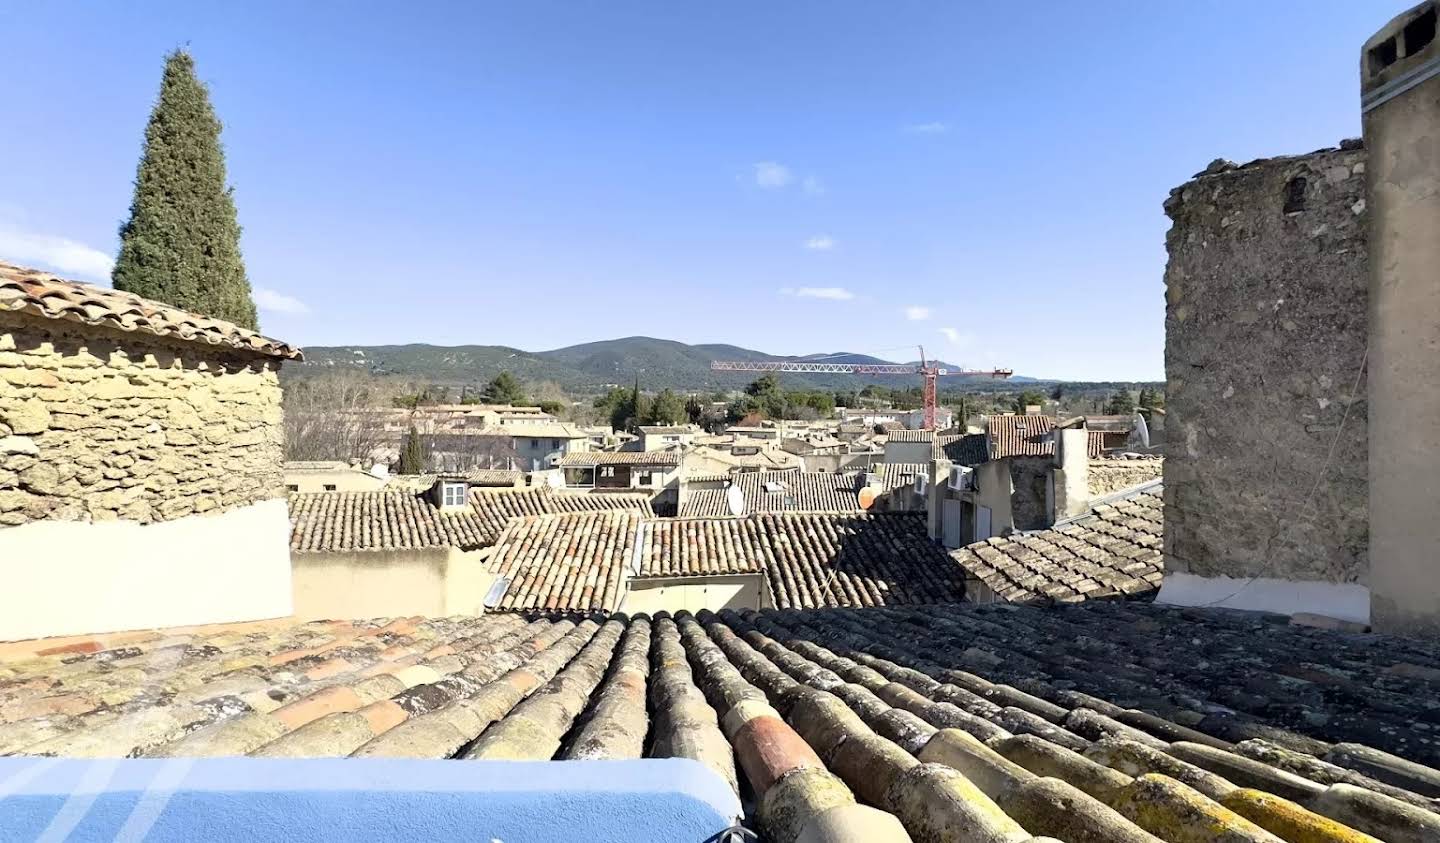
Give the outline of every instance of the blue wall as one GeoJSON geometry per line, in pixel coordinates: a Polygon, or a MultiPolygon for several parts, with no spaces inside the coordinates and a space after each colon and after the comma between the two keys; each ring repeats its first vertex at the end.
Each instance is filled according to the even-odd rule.
{"type": "Polygon", "coordinates": [[[387,759],[120,759],[0,758],[0,841],[63,840],[231,841],[444,840],[514,843],[569,841],[649,842],[703,841],[730,825],[741,809],[725,782],[697,762],[683,759],[541,762],[391,760],[387,759]]]}

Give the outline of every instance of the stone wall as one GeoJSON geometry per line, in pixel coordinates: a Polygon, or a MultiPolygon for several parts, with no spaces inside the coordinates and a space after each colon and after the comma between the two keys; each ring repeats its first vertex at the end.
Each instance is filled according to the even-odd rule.
{"type": "Polygon", "coordinates": [[[96,521],[121,519],[144,523],[173,520],[194,513],[223,511],[283,496],[282,466],[283,432],[277,361],[229,349],[0,311],[0,528],[36,521],[96,521]]]}
{"type": "Polygon", "coordinates": [[[1006,460],[1009,464],[1012,483],[1010,502],[1014,530],[1031,530],[1044,529],[1053,523],[1050,502],[1049,481],[1055,466],[1052,457],[1011,457],[1006,460]]]}
{"type": "Polygon", "coordinates": [[[1357,381],[1367,342],[1365,151],[1349,141],[1340,148],[1238,166],[1218,160],[1194,180],[1172,191],[1164,209],[1174,222],[1167,235],[1166,312],[1167,433],[1164,466],[1166,576],[1178,574],[1364,585],[1367,575],[1367,420],[1364,379],[1357,381]]]}
{"type": "Polygon", "coordinates": [[[1090,497],[1099,497],[1122,491],[1161,478],[1164,461],[1159,458],[1146,457],[1135,459],[1108,459],[1090,460],[1087,469],[1087,485],[1090,497]]]}

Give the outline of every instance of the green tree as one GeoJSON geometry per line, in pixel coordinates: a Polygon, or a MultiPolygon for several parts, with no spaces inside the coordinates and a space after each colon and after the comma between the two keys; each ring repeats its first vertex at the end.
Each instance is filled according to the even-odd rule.
{"type": "Polygon", "coordinates": [[[668,388],[659,392],[650,404],[646,418],[650,424],[661,425],[674,425],[684,423],[687,419],[685,404],[680,397],[668,388]]]}
{"type": "Polygon", "coordinates": [[[955,400],[953,405],[954,411],[954,424],[963,432],[965,429],[967,420],[971,415],[975,413],[975,401],[962,392],[955,400]]]}
{"type": "Polygon", "coordinates": [[[159,95],[146,128],[144,150],[137,173],[129,218],[120,229],[121,248],[111,276],[114,288],[253,329],[258,328],[257,315],[240,250],[240,228],[231,190],[227,185],[224,157],[220,141],[221,124],[213,110],[206,87],[196,78],[193,58],[183,50],[168,54],[159,95]]]}
{"type": "Polygon", "coordinates": [[[767,372],[745,387],[745,393],[751,400],[746,402],[749,410],[760,413],[767,418],[776,419],[785,417],[786,401],[780,389],[778,379],[774,373],[767,372]]]}
{"type": "Polygon", "coordinates": [[[568,405],[562,401],[546,399],[536,402],[536,406],[540,408],[542,412],[558,417],[564,414],[568,408],[568,405]]]}
{"type": "Polygon", "coordinates": [[[1112,395],[1106,409],[1107,413],[1113,415],[1129,415],[1134,413],[1136,404],[1134,398],[1128,389],[1120,388],[1112,395]]]}
{"type": "Polygon", "coordinates": [[[1020,394],[1015,400],[1015,412],[1023,414],[1026,410],[1026,406],[1043,406],[1046,399],[1045,394],[1037,390],[1024,390],[1020,394]]]}
{"type": "Polygon", "coordinates": [[[1149,387],[1143,387],[1139,392],[1138,407],[1145,409],[1152,409],[1164,407],[1164,400],[1162,395],[1159,390],[1149,387]]]}
{"type": "Polygon", "coordinates": [[[425,473],[426,461],[423,445],[415,426],[411,426],[399,459],[398,473],[405,475],[416,475],[425,473]]]}
{"type": "Polygon", "coordinates": [[[489,404],[520,405],[526,402],[525,393],[518,380],[507,371],[502,371],[489,382],[481,393],[481,397],[484,402],[489,404]]]}
{"type": "Polygon", "coordinates": [[[705,420],[708,414],[709,408],[699,395],[691,394],[687,399],[685,403],[685,412],[688,421],[693,424],[702,424],[705,420]]]}

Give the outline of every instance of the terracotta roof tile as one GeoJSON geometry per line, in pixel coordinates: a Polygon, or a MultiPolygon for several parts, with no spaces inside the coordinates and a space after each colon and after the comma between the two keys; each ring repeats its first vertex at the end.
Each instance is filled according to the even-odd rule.
{"type": "Polygon", "coordinates": [[[923,517],[917,514],[762,513],[741,518],[705,519],[653,519],[556,515],[513,521],[498,541],[490,562],[494,573],[512,578],[499,609],[612,610],[618,607],[623,584],[630,576],[667,577],[764,571],[775,607],[870,606],[957,601],[963,598],[963,571],[927,537],[923,517]],[[596,586],[588,592],[580,583],[596,586]]]}
{"type": "Polygon", "coordinates": [[[903,443],[925,443],[932,442],[935,437],[934,432],[929,430],[911,430],[903,429],[891,430],[888,435],[890,442],[903,443]]]}
{"type": "Polygon", "coordinates": [[[565,454],[558,462],[561,468],[609,465],[679,466],[681,457],[679,453],[672,451],[591,451],[565,454]]]}
{"type": "Polygon", "coordinates": [[[1057,524],[1055,528],[988,539],[953,551],[951,555],[969,575],[980,580],[1004,601],[1028,603],[1075,602],[1098,598],[1151,596],[1158,588],[1163,569],[1163,504],[1159,482],[1128,490],[1121,499],[1109,498],[1084,516],[1057,524]]]}
{"type": "Polygon", "coordinates": [[[566,619],[499,613],[476,617],[264,624],[239,628],[130,633],[91,652],[68,651],[0,663],[0,754],[107,757],[280,756],[548,759],[690,758],[707,766],[732,788],[752,794],[749,823],[772,840],[796,840],[822,805],[872,833],[864,839],[941,839],[933,830],[960,828],[988,839],[1174,840],[1274,840],[1280,838],[1417,841],[1440,839],[1440,750],[1429,736],[1440,672],[1438,643],[1288,626],[1281,617],[1130,602],[1044,608],[954,605],[566,619]]]}
{"type": "Polygon", "coordinates": [[[491,572],[510,581],[496,607],[501,610],[612,611],[618,607],[622,584],[627,577],[641,520],[640,515],[621,512],[587,512],[521,518],[512,521],[497,541],[489,563],[491,572]]]}
{"type": "Polygon", "coordinates": [[[940,434],[935,437],[933,458],[949,460],[953,463],[965,466],[975,466],[989,460],[989,444],[986,434],[940,434]]]}
{"type": "MultiPolygon", "coordinates": [[[[858,493],[863,483],[862,474],[783,470],[767,472],[747,472],[730,475],[725,478],[743,493],[746,506],[742,513],[793,511],[816,512],[860,512],[858,493]]],[[[678,513],[683,517],[708,516],[730,516],[726,489],[692,489],[688,490],[678,513]]]]}
{"type": "Polygon", "coordinates": [[[218,345],[266,356],[296,360],[304,359],[300,349],[225,321],[199,315],[121,291],[62,279],[45,272],[0,261],[0,311],[20,312],[42,317],[184,340],[212,345],[218,345]]]}
{"type": "MultiPolygon", "coordinates": [[[[1052,435],[1056,421],[1052,416],[1036,415],[993,415],[986,418],[990,449],[990,458],[995,459],[1016,456],[1053,456],[1055,451],[1052,435]]],[[[1104,449],[1104,434],[1100,431],[1089,431],[1087,453],[1092,458],[1100,456],[1104,449]]]]}
{"type": "Polygon", "coordinates": [[[648,496],[631,494],[589,494],[541,488],[522,489],[471,489],[469,510],[445,511],[433,505],[427,494],[400,490],[302,493],[289,495],[292,551],[333,552],[429,548],[452,546],[467,550],[492,545],[512,518],[554,513],[617,510],[633,511],[646,516],[653,516],[648,496]]]}

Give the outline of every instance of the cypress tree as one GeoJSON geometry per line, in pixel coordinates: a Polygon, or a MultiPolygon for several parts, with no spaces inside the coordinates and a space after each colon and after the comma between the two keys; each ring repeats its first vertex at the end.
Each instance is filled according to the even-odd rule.
{"type": "Polygon", "coordinates": [[[226,184],[225,164],[220,141],[221,124],[212,108],[206,87],[195,76],[193,57],[179,49],[167,56],[161,89],[146,129],[144,152],[138,168],[129,220],[121,227],[121,249],[111,277],[115,288],[252,329],[258,328],[256,312],[239,247],[240,229],[231,190],[226,184]]]}
{"type": "Polygon", "coordinates": [[[425,472],[426,461],[422,442],[416,428],[412,426],[409,430],[399,461],[398,473],[404,475],[417,475],[425,472]]]}

